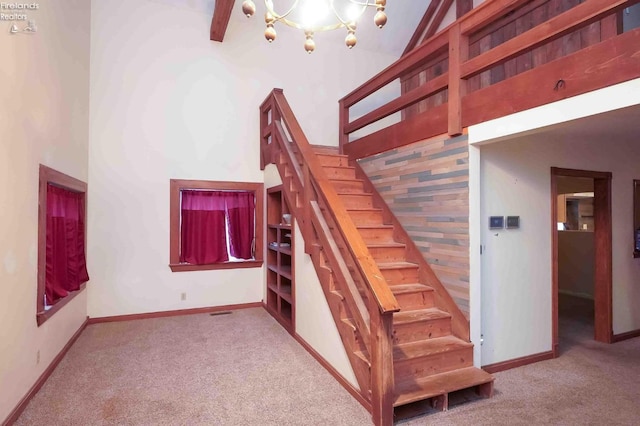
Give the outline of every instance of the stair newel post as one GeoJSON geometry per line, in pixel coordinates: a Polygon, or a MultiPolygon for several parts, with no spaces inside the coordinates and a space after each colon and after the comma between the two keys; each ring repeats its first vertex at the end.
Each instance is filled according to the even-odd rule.
{"type": "Polygon", "coordinates": [[[345,133],[345,129],[349,121],[349,107],[345,106],[344,99],[339,100],[339,153],[344,155],[344,148],[348,141],[349,136],[345,133]]]}
{"type": "Polygon", "coordinates": [[[303,168],[304,179],[303,186],[303,198],[304,196],[303,212],[304,220],[303,225],[305,229],[304,235],[305,237],[305,254],[311,254],[311,248],[313,241],[311,239],[313,232],[311,218],[312,187],[309,168],[307,163],[305,161],[303,168]]]}
{"type": "Polygon", "coordinates": [[[449,31],[449,69],[448,73],[449,77],[448,90],[448,134],[451,136],[456,136],[463,133],[462,115],[462,97],[466,95],[466,80],[461,78],[461,67],[464,62],[468,60],[469,52],[469,42],[468,37],[461,33],[461,24],[457,22],[449,31]]]}
{"type": "Polygon", "coordinates": [[[392,330],[393,312],[381,313],[377,304],[375,301],[370,301],[370,327],[371,331],[370,335],[371,341],[371,379],[372,411],[373,421],[376,426],[389,426],[393,425],[393,408],[394,386],[393,361],[392,330]]]}

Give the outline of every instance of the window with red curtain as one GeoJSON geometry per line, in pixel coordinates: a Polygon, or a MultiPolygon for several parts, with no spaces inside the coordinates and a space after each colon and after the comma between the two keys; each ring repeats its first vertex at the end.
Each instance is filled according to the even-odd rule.
{"type": "Polygon", "coordinates": [[[89,280],[86,266],[84,224],[85,204],[83,193],[72,191],[47,183],[46,228],[45,292],[46,305],[52,305],[72,292],[80,289],[80,285],[89,280]]]}
{"type": "Polygon", "coordinates": [[[253,249],[255,229],[255,196],[253,192],[239,192],[196,190],[181,190],[181,239],[180,262],[198,265],[202,265],[229,261],[229,257],[247,260],[253,258],[253,249]]]}
{"type": "Polygon", "coordinates": [[[263,263],[263,240],[264,188],[263,183],[170,179],[170,241],[169,266],[173,272],[261,267],[263,263]]]}

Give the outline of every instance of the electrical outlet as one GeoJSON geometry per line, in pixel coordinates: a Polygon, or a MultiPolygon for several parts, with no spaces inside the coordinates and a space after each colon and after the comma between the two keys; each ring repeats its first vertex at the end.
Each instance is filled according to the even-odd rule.
{"type": "Polygon", "coordinates": [[[186,300],[186,293],[184,292],[182,293],[181,294],[181,300],[184,301],[186,300]]]}
{"type": "Polygon", "coordinates": [[[40,350],[38,350],[36,356],[36,364],[39,364],[40,360],[40,350]]]}

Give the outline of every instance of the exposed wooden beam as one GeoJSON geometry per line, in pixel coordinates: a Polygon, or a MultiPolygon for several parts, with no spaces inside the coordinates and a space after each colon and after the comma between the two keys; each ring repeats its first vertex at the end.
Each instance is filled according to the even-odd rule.
{"type": "Polygon", "coordinates": [[[454,0],[444,0],[430,25],[429,26],[423,38],[423,41],[426,40],[435,34],[442,23],[444,18],[449,10],[454,0]]]}
{"type": "Polygon", "coordinates": [[[224,37],[231,14],[235,1],[236,0],[215,0],[215,4],[210,31],[210,40],[214,41],[223,42],[224,37]]]}
{"type": "Polygon", "coordinates": [[[412,37],[406,47],[401,56],[404,56],[412,50],[419,44],[426,29],[433,16],[437,9],[440,4],[441,0],[431,0],[431,1],[423,17],[417,27],[412,37]]]}

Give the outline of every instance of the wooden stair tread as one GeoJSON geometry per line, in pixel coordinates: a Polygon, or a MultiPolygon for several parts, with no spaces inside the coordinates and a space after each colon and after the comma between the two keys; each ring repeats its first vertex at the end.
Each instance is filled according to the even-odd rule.
{"type": "Polygon", "coordinates": [[[466,342],[452,335],[450,336],[446,336],[414,342],[395,345],[393,349],[394,357],[394,362],[415,358],[468,348],[473,346],[471,342],[466,342]]]}
{"type": "Polygon", "coordinates": [[[361,208],[355,207],[350,207],[345,209],[348,211],[368,211],[380,213],[382,212],[382,209],[370,207],[365,207],[361,208]]]}
{"type": "Polygon", "coordinates": [[[369,225],[365,224],[359,225],[356,224],[356,228],[359,229],[394,229],[393,225],[380,224],[376,225],[369,225]]]}
{"type": "MultiPolygon", "coordinates": [[[[454,336],[450,335],[448,336],[440,337],[408,343],[399,344],[395,344],[393,348],[393,358],[394,362],[403,361],[426,356],[473,347],[472,343],[464,341],[454,336]]],[[[370,366],[370,361],[367,353],[360,351],[354,351],[354,354],[370,366]]]]}
{"type": "Polygon", "coordinates": [[[365,245],[370,248],[402,248],[406,247],[406,245],[402,243],[394,242],[380,242],[378,243],[369,243],[365,245]]]}
{"type": "Polygon", "coordinates": [[[378,267],[381,271],[384,270],[400,269],[413,268],[417,268],[418,266],[417,264],[409,262],[404,262],[400,261],[398,262],[382,262],[378,263],[378,267]]]}
{"type": "Polygon", "coordinates": [[[424,309],[420,309],[396,312],[393,316],[393,321],[394,325],[402,324],[406,324],[415,322],[433,320],[445,318],[449,318],[452,316],[446,312],[436,308],[426,308],[424,309]]]}
{"type": "Polygon", "coordinates": [[[310,145],[315,153],[340,155],[339,152],[339,147],[334,146],[330,146],[320,145],[310,144],[310,145]]]}
{"type": "Polygon", "coordinates": [[[357,179],[357,178],[352,179],[340,178],[329,178],[328,180],[331,182],[365,182],[361,179],[357,179]]]}
{"type": "Polygon", "coordinates": [[[404,382],[396,383],[395,394],[394,407],[452,392],[488,383],[493,382],[494,378],[488,373],[475,367],[467,367],[460,369],[434,375],[414,380],[404,382]]]}
{"type": "Polygon", "coordinates": [[[434,289],[427,285],[419,283],[415,283],[411,284],[398,284],[390,286],[390,288],[394,294],[402,294],[418,292],[423,291],[434,291],[434,289]]]}

